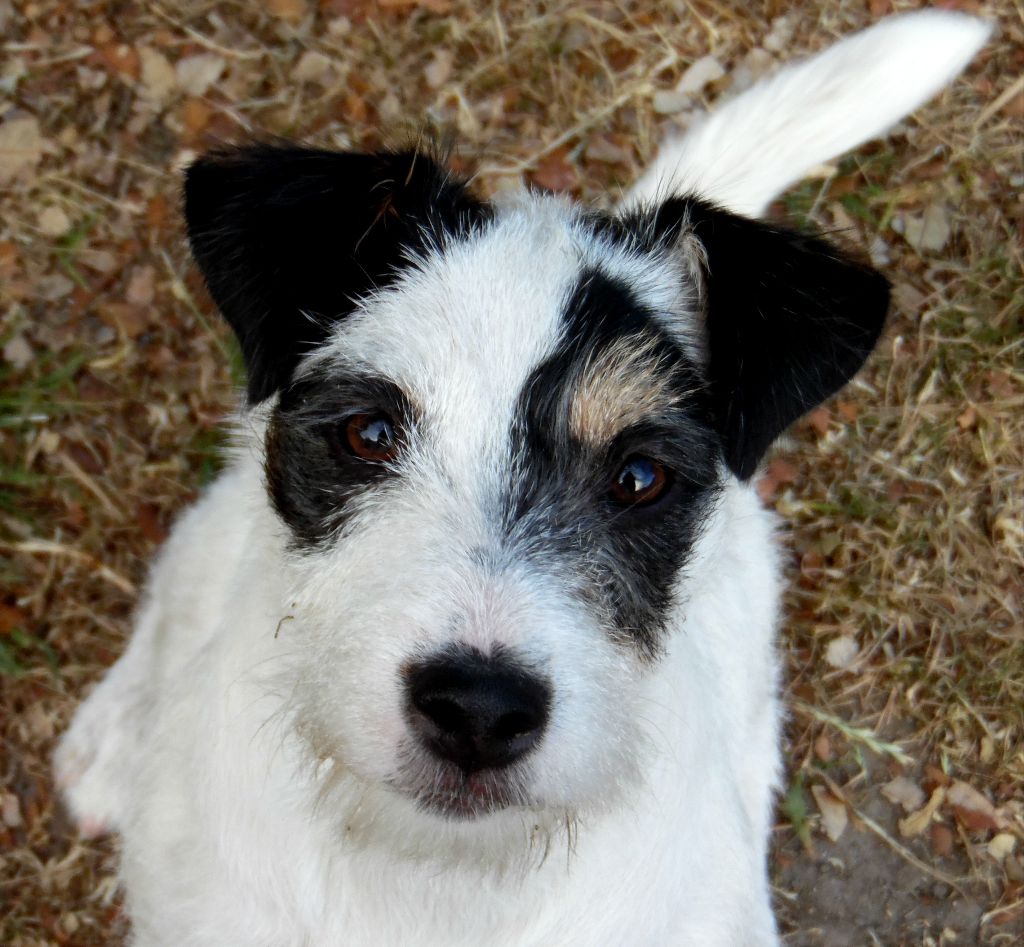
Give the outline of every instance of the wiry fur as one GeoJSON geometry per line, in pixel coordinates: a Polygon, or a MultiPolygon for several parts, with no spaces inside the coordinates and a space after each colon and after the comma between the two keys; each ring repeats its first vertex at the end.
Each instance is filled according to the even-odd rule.
{"type": "Polygon", "coordinates": [[[58,778],[84,831],[120,831],[128,908],[139,947],[305,947],[315,945],[776,945],[765,867],[772,794],[779,781],[778,662],[773,648],[781,583],[770,518],[748,482],[766,443],[797,414],[846,381],[875,341],[885,306],[885,281],[814,240],[741,220],[677,190],[704,183],[725,208],[753,210],[822,155],[803,148],[827,127],[829,148],[850,147],[932,93],[964,64],[986,32],[974,19],[934,13],[890,20],[733,101],[688,144],[672,145],[651,171],[675,200],[601,221],[558,198],[530,194],[488,209],[413,156],[333,157],[325,153],[252,151],[201,162],[189,180],[192,242],[215,297],[242,340],[252,378],[229,468],[180,522],[157,559],[129,648],[81,709],[57,756],[58,778]],[[507,769],[464,774],[419,743],[408,724],[403,670],[458,645],[543,675],[554,695],[542,740],[507,769]],[[382,406],[402,421],[403,450],[371,471],[336,449],[338,419],[382,406]],[[655,452],[675,477],[659,506],[617,509],[603,491],[624,456],[655,452]],[[338,175],[373,183],[371,207],[352,215],[338,175]],[[341,269],[361,285],[333,286],[328,263],[347,234],[353,256],[341,269]],[[800,343],[774,341],[750,309],[775,312],[800,343]],[[872,89],[896,75],[904,95],[879,118],[872,89]],[[750,273],[761,296],[720,282],[739,268],[750,273]],[[286,226],[314,214],[313,249],[286,226]],[[817,87],[861,105],[853,114],[808,91],[817,87]],[[470,818],[444,817],[450,803],[479,805],[470,818]],[[711,152],[708,128],[730,147],[711,152]],[[260,218],[253,193],[274,207],[260,218]],[[339,231],[322,212],[347,215],[339,231]],[[234,186],[224,210],[222,175],[234,186]],[[298,241],[277,254],[275,239],[298,241]],[[747,361],[770,359],[752,375],[747,361]]]}
{"type": "Polygon", "coordinates": [[[579,440],[601,444],[611,440],[618,431],[675,402],[677,396],[672,391],[657,351],[657,340],[649,335],[638,334],[624,337],[585,365],[569,411],[569,423],[579,440]]]}

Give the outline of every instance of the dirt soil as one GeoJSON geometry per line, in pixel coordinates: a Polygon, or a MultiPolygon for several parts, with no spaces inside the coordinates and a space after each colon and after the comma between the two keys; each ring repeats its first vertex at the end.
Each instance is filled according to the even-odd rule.
{"type": "MultiPolygon", "coordinates": [[[[237,356],[186,255],[179,213],[180,170],[194,155],[219,142],[276,134],[339,147],[367,148],[432,134],[455,140],[454,167],[471,172],[482,195],[526,182],[607,206],[649,161],[662,137],[778,66],[916,2],[845,0],[825,4],[712,0],[469,2],[465,0],[180,0],[0,0],[0,945],[120,945],[126,932],[114,879],[115,841],[79,839],[57,802],[48,765],[53,746],[78,702],[122,650],[147,563],[176,516],[218,470],[222,419],[241,382],[237,356]],[[685,92],[688,66],[712,56],[705,82],[685,92]]],[[[983,14],[998,23],[994,39],[956,84],[885,137],[837,160],[779,200],[772,215],[835,233],[870,256],[895,284],[891,324],[874,359],[853,385],[794,427],[766,467],[758,489],[784,523],[792,583],[782,644],[787,663],[787,784],[779,806],[771,873],[786,942],[795,946],[1024,944],[1024,366],[1022,362],[1024,207],[1024,7],[1019,0],[951,0],[941,5],[983,14]]]]}

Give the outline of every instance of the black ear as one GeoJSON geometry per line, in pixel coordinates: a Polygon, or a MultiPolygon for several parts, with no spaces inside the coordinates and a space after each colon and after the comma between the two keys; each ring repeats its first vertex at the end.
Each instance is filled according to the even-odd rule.
{"type": "Polygon", "coordinates": [[[471,197],[463,183],[454,180],[434,161],[419,152],[348,154],[292,146],[258,145],[217,152],[201,158],[186,171],[185,212],[190,245],[212,296],[236,334],[248,369],[248,395],[253,404],[265,399],[288,382],[299,359],[325,337],[332,324],[351,311],[356,298],[388,283],[414,253],[450,236],[466,233],[488,216],[487,205],[471,197]]]}
{"type": "Polygon", "coordinates": [[[850,258],[821,239],[732,214],[700,200],[685,198],[668,202],[655,215],[662,229],[671,221],[685,234],[687,226],[703,248],[709,382],[714,416],[729,468],[743,481],[752,476],[768,447],[791,423],[841,388],[860,368],[875,345],[884,326],[889,300],[889,283],[879,272],[850,258]]]}

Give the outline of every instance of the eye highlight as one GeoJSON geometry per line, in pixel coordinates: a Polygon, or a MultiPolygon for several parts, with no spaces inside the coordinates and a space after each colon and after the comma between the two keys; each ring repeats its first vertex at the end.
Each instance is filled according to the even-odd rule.
{"type": "Polygon", "coordinates": [[[653,502],[663,494],[670,484],[669,472],[662,463],[645,456],[636,455],[627,459],[615,476],[610,486],[610,495],[613,500],[622,505],[643,505],[653,502]]]}
{"type": "Polygon", "coordinates": [[[393,460],[399,452],[400,444],[397,425],[387,414],[379,413],[353,415],[342,423],[342,443],[354,455],[364,460],[377,463],[385,463],[393,460]]]}

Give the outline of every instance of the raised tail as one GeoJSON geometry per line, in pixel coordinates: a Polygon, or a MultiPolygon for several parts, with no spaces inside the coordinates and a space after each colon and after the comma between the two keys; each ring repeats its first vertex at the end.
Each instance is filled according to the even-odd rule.
{"type": "Polygon", "coordinates": [[[696,194],[732,211],[757,218],[774,197],[813,168],[883,132],[934,95],[965,67],[990,36],[992,24],[979,18],[951,12],[928,10],[891,17],[838,43],[822,53],[785,68],[715,110],[698,125],[663,145],[655,161],[627,194],[623,204],[650,203],[681,194],[696,194]]]}

